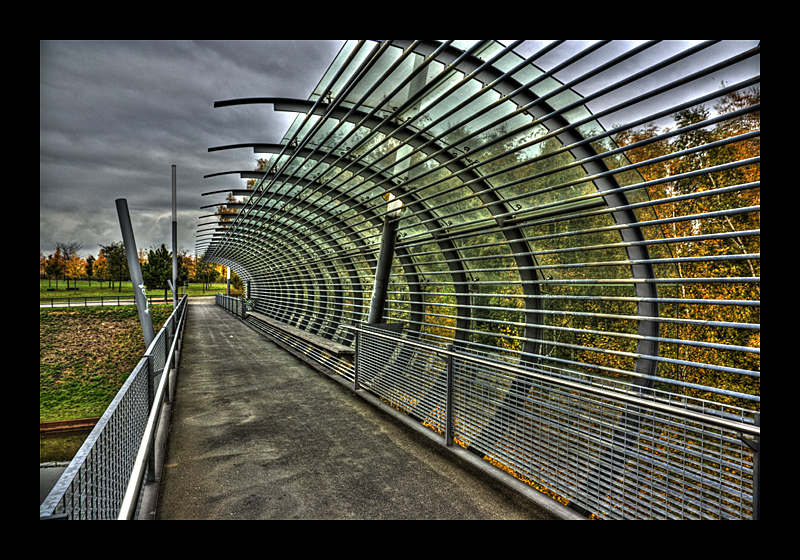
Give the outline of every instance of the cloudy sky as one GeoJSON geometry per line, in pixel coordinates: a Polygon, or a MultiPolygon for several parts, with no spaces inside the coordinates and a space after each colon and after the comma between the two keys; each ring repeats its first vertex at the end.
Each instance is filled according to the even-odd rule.
{"type": "Polygon", "coordinates": [[[171,250],[171,165],[177,166],[179,246],[193,254],[200,207],[224,199],[223,195],[201,197],[200,193],[227,188],[244,188],[244,182],[235,175],[203,179],[208,173],[255,168],[257,155],[247,149],[208,152],[209,147],[242,142],[278,142],[289,125],[290,114],[274,113],[269,105],[213,108],[216,100],[260,96],[307,98],[340,49],[343,41],[40,41],[40,250],[45,256],[54,252],[57,242],[81,242],[81,256],[98,255],[99,246],[122,240],[115,200],[122,197],[128,201],[137,247],[146,249],[165,243],[171,250]]]}

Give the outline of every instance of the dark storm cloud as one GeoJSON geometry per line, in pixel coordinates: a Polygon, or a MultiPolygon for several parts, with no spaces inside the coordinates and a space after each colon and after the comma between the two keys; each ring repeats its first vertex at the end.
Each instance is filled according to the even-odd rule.
{"type": "Polygon", "coordinates": [[[244,185],[234,177],[203,179],[203,175],[226,170],[254,168],[257,155],[248,149],[209,153],[208,147],[248,141],[279,141],[289,123],[287,115],[272,112],[268,106],[212,108],[215,100],[257,96],[307,97],[337,54],[341,41],[146,41],[142,42],[44,41],[40,42],[40,252],[53,253],[57,241],[83,242],[82,254],[97,254],[99,244],[108,244],[121,239],[114,199],[127,198],[139,248],[171,243],[171,165],[177,165],[179,216],[179,246],[193,252],[200,206],[223,199],[199,196],[202,192],[244,185]]]}

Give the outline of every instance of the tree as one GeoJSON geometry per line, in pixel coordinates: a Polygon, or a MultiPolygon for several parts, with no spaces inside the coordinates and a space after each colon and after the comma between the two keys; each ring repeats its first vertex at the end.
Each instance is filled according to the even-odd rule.
{"type": "Polygon", "coordinates": [[[66,263],[65,275],[67,279],[72,278],[76,281],[73,288],[77,290],[77,280],[81,275],[85,269],[85,260],[74,253],[66,263]]]}
{"type": "MultiPolygon", "coordinates": [[[[757,304],[740,306],[720,305],[726,301],[760,301],[760,259],[753,258],[712,261],[705,258],[760,253],[760,235],[730,236],[734,232],[754,232],[760,230],[760,213],[754,210],[760,203],[760,165],[749,164],[649,186],[647,193],[649,198],[658,203],[652,207],[656,218],[669,221],[662,226],[659,236],[684,240],[699,236],[709,236],[701,242],[680,241],[669,245],[667,253],[659,246],[650,247],[653,257],[676,259],[675,264],[658,267],[656,275],[683,279],[725,277],[744,280],[721,283],[696,281],[660,286],[659,296],[678,302],[661,305],[661,314],[677,320],[661,327],[662,336],[669,340],[710,342],[730,345],[730,351],[696,345],[666,342],[661,345],[662,355],[682,360],[683,364],[660,364],[659,375],[683,381],[757,395],[760,391],[760,378],[739,374],[724,374],[692,364],[711,364],[751,371],[760,371],[759,354],[751,351],[735,351],[736,347],[760,349],[760,332],[754,329],[707,326],[696,321],[760,324],[760,308],[757,304]],[[726,187],[739,187],[728,192],[720,191],[726,187]],[[680,321],[690,319],[696,322],[683,325],[680,321]],[[723,212],[731,209],[741,210],[733,214],[723,212]],[[691,197],[674,201],[678,196],[691,197]],[[686,219],[696,215],[701,219],[686,219]]],[[[691,126],[704,123],[712,112],[700,105],[673,114],[675,138],[627,150],[626,156],[635,163],[688,150],[692,152],[638,168],[645,180],[675,176],[732,162],[745,161],[760,155],[760,140],[758,136],[742,139],[736,137],[760,130],[760,110],[749,111],[713,126],[691,126]],[[710,142],[729,139],[726,144],[707,149],[710,142]]],[[[760,89],[752,88],[720,96],[713,109],[720,115],[751,107],[760,102],[760,89]]],[[[646,127],[616,135],[617,145],[624,146],[671,132],[651,124],[646,127]]]]}
{"type": "Polygon", "coordinates": [[[195,279],[203,284],[203,292],[205,292],[209,284],[216,280],[219,274],[214,265],[211,263],[203,261],[197,261],[195,268],[195,279]]]}
{"type": "Polygon", "coordinates": [[[125,280],[130,280],[130,275],[127,264],[127,259],[123,242],[115,242],[108,246],[101,246],[101,253],[105,258],[107,262],[107,271],[108,279],[112,281],[112,290],[114,280],[119,282],[118,292],[121,291],[121,283],[125,280]]]}
{"type": "Polygon", "coordinates": [[[245,286],[244,282],[236,272],[231,271],[231,296],[244,296],[245,292],[245,286]]]}
{"type": "Polygon", "coordinates": [[[157,290],[163,288],[165,293],[165,300],[168,299],[168,293],[169,288],[168,281],[172,279],[172,259],[171,254],[167,249],[163,242],[159,248],[151,249],[148,253],[147,262],[142,265],[142,274],[146,289],[151,290],[157,290]]]}
{"type": "Polygon", "coordinates": [[[57,249],[60,249],[65,267],[62,272],[67,276],[67,289],[69,289],[69,278],[73,277],[76,278],[81,274],[79,272],[75,275],[77,268],[77,262],[73,263],[73,259],[77,257],[78,252],[82,247],[82,243],[75,241],[69,242],[61,242],[57,243],[57,249]],[[72,268],[70,268],[70,263],[72,263],[72,268]]]}
{"type": "Polygon", "coordinates": [[[91,254],[85,260],[85,267],[84,271],[88,279],[89,283],[89,287],[91,287],[91,280],[93,276],[94,272],[93,267],[95,259],[91,254]]]}
{"type": "Polygon", "coordinates": [[[195,264],[193,259],[185,249],[181,248],[178,253],[179,281],[181,283],[187,281],[195,276],[195,264]]]}
{"type": "Polygon", "coordinates": [[[93,274],[100,282],[102,289],[102,281],[108,280],[108,265],[107,260],[101,252],[96,260],[93,264],[92,268],[93,274]]]}
{"type": "Polygon", "coordinates": [[[45,266],[45,272],[50,280],[55,276],[56,282],[56,289],[58,289],[58,276],[63,273],[66,267],[60,247],[57,247],[56,252],[52,255],[48,256],[45,266]]]}

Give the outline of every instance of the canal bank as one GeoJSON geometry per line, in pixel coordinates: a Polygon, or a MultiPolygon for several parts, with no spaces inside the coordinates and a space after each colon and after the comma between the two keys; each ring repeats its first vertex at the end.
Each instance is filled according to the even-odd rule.
{"type": "Polygon", "coordinates": [[[86,419],[72,420],[54,422],[40,422],[40,504],[42,503],[92,430],[99,418],[90,418],[86,419]]]}
{"type": "Polygon", "coordinates": [[[77,419],[58,421],[40,422],[40,433],[45,432],[61,432],[74,430],[87,429],[91,430],[97,423],[100,419],[100,417],[96,417],[90,418],[77,419]]]}

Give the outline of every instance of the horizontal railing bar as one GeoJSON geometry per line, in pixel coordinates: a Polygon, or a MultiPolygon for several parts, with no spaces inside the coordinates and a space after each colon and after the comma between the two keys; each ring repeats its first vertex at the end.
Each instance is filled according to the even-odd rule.
{"type": "MultiPolygon", "coordinates": [[[[478,323],[511,325],[523,328],[537,328],[584,334],[591,334],[626,338],[636,340],[648,340],[672,343],[678,343],[692,346],[705,347],[724,350],[731,350],[755,353],[760,353],[760,348],[736,345],[659,337],[647,336],[631,333],[588,329],[577,327],[573,328],[546,324],[519,322],[504,320],[475,317],[470,317],[470,321],[478,323]]],[[[472,309],[513,312],[521,315],[538,312],[536,310],[531,310],[512,308],[466,305],[461,307],[472,309]]],[[[596,313],[559,311],[558,314],[573,316],[578,316],[607,319],[610,315],[596,313]]],[[[638,316],[615,316],[614,319],[639,320],[638,316]]],[[[396,307],[387,307],[387,311],[401,312],[406,310],[396,307]]],[[[410,303],[406,301],[388,299],[386,303],[410,303]]],[[[486,332],[486,336],[503,336],[498,333],[486,332]]],[[[448,315],[436,315],[442,317],[456,318],[456,316],[448,315]]],[[[437,304],[431,303],[427,305],[453,306],[446,304],[437,304]]]]}
{"type": "MultiPolygon", "coordinates": [[[[574,317],[584,317],[617,320],[650,321],[664,323],[713,327],[726,328],[737,328],[751,330],[760,330],[760,323],[747,323],[686,319],[661,316],[655,317],[636,315],[626,315],[602,313],[537,309],[528,309],[508,308],[504,310],[527,314],[556,315],[574,317]]],[[[495,309],[493,308],[466,304],[458,305],[454,302],[424,302],[420,303],[426,306],[443,307],[455,307],[467,309],[495,309]]],[[[448,318],[457,319],[459,315],[436,314],[430,313],[430,315],[448,318]]],[[[534,327],[547,327],[544,324],[508,323],[534,327]]],[[[438,294],[432,292],[440,297],[444,295],[454,298],[460,294],[438,294]]],[[[481,293],[472,293],[472,297],[480,297],[481,293]]],[[[470,319],[480,321],[479,318],[470,317],[470,319]]]]}
{"type": "MultiPolygon", "coordinates": [[[[586,176],[542,189],[517,194],[513,196],[501,198],[501,202],[508,204],[520,200],[590,182],[601,178],[617,175],[649,165],[682,157],[704,149],[711,149],[731,143],[760,136],[760,131],[752,131],[738,136],[733,136],[701,146],[695,147],[678,152],[586,176]]],[[[669,176],[653,180],[622,186],[606,191],[593,193],[553,202],[531,209],[523,209],[522,212],[543,209],[571,204],[585,200],[602,198],[610,194],[625,192],[702,175],[759,162],[759,158],[751,158],[721,165],[669,176]]],[[[499,190],[547,176],[578,165],[575,161],[567,166],[541,172],[473,193],[458,200],[469,200],[483,194],[499,190]]],[[[483,203],[450,214],[439,216],[429,221],[441,220],[457,215],[469,212],[492,205],[487,203],[483,203]]],[[[658,199],[634,205],[627,205],[619,208],[640,207],[662,204],[670,199],[658,199]]],[[[431,211],[451,205],[452,200],[428,207],[431,211]]],[[[710,196],[707,191],[683,196],[700,197],[710,196]]],[[[496,218],[517,215],[515,211],[494,216],[496,218]]],[[[440,191],[427,197],[433,199],[441,196],[440,191]]],[[[417,192],[424,190],[429,186],[418,187],[417,192]]],[[[724,190],[737,190],[733,187],[724,187],[724,190]]],[[[479,181],[475,179],[463,184],[479,181]]],[[[425,201],[425,197],[418,200],[425,201]]]]}
{"type": "MultiPolygon", "coordinates": [[[[503,348],[502,352],[522,358],[530,358],[534,360],[546,360],[578,368],[587,368],[601,372],[626,376],[633,378],[649,379],[655,382],[684,388],[695,389],[710,393],[756,402],[760,402],[759,396],[722,389],[710,386],[686,382],[664,377],[651,376],[638,373],[634,371],[565,359],[543,354],[535,354],[507,348],[503,348]]],[[[439,340],[442,345],[450,344],[452,339],[418,331],[413,331],[418,335],[439,340]]],[[[433,327],[455,331],[463,331],[454,327],[444,327],[422,322],[408,321],[422,328],[433,327]]],[[[491,346],[472,341],[469,346],[483,349],[487,352],[495,352],[499,350],[496,346],[491,346]]],[[[558,343],[552,343],[548,341],[537,340],[545,346],[558,346],[558,343]]],[[[508,341],[513,338],[506,335],[494,334],[495,338],[501,338],[508,341]]],[[[484,335],[489,334],[482,331],[466,330],[467,333],[484,335]]],[[[575,370],[564,370],[574,374],[583,374],[575,370]]],[[[589,350],[593,350],[602,353],[602,349],[585,348],[589,350]]]]}
{"type": "MultiPolygon", "coordinates": [[[[587,345],[572,344],[563,342],[492,333],[471,329],[452,327],[445,327],[428,323],[414,322],[424,326],[435,326],[460,332],[485,336],[491,336],[502,340],[523,342],[527,340],[538,342],[544,346],[564,348],[635,358],[641,358],[663,363],[667,363],[743,375],[751,377],[759,377],[761,372],[686,360],[681,360],[660,356],[654,356],[604,348],[599,348],[587,345]]],[[[727,391],[707,386],[692,384],[685,384],[681,386],[691,387],[752,400],[755,396],[742,393],[727,391]]],[[[667,383],[673,382],[666,378],[648,376],[614,368],[602,368],[588,364],[582,364],[588,367],[592,367],[643,378],[648,378],[667,383]]],[[[538,358],[554,359],[540,354],[538,358]]],[[[432,316],[447,317],[451,316],[428,314],[432,316]]]]}
{"type": "MultiPolygon", "coordinates": [[[[512,299],[539,299],[559,301],[564,300],[581,300],[637,303],[642,302],[649,302],[674,304],[711,305],[760,306],[760,300],[724,300],[704,299],[656,298],[629,296],[609,296],[577,295],[545,294],[537,294],[490,292],[472,292],[473,297],[492,297],[512,299]]],[[[403,291],[388,290],[387,293],[398,295],[408,294],[415,295],[456,295],[454,294],[442,294],[433,292],[403,291]]],[[[505,308],[510,311],[514,310],[524,312],[525,308],[505,308]]]]}

